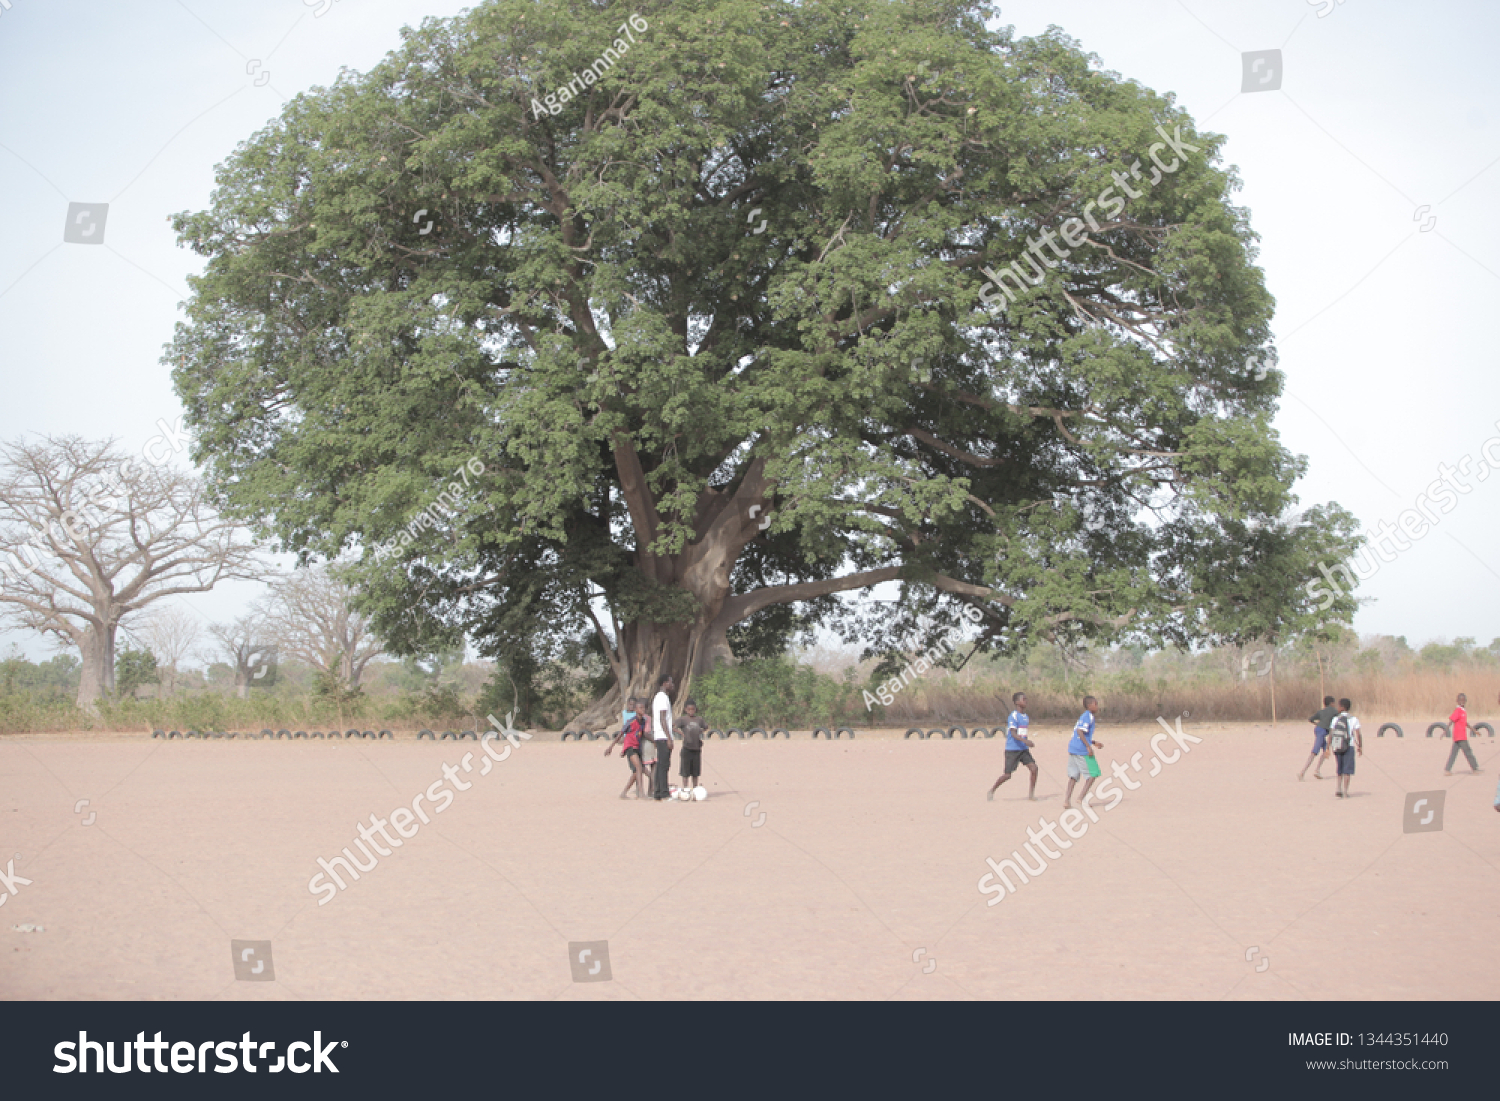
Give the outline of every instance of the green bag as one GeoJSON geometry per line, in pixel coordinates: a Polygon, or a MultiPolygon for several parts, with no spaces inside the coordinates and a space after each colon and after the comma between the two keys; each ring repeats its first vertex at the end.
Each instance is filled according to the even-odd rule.
{"type": "Polygon", "coordinates": [[[1102,775],[1100,767],[1094,755],[1090,755],[1086,758],[1089,775],[1094,778],[1098,778],[1102,775]]]}

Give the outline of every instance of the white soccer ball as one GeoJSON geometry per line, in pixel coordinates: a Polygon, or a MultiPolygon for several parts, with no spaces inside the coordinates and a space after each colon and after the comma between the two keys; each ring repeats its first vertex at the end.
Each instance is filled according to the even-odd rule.
{"type": "Polygon", "coordinates": [[[691,792],[685,788],[674,788],[673,793],[674,797],[680,800],[686,801],[692,798],[691,792]]]}
{"type": "Polygon", "coordinates": [[[700,801],[706,800],[708,794],[705,786],[699,785],[692,790],[692,796],[695,800],[700,801]]]}

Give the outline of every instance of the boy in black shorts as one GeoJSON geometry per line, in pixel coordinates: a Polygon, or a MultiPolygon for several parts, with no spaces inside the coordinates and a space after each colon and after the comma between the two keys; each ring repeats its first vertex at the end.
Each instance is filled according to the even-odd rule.
{"type": "Polygon", "coordinates": [[[1355,773],[1356,755],[1362,755],[1362,735],[1359,720],[1350,713],[1352,703],[1348,698],[1339,699],[1339,710],[1328,729],[1328,744],[1336,760],[1336,797],[1348,798],[1350,784],[1355,773]]]}
{"type": "Polygon", "coordinates": [[[1028,736],[1029,720],[1025,693],[1018,692],[1013,695],[1013,710],[1008,719],[1005,746],[1005,771],[988,792],[986,798],[992,801],[997,788],[1011,778],[1018,765],[1025,765],[1030,770],[1030,788],[1028,798],[1034,802],[1038,773],[1038,767],[1030,751],[1035,746],[1028,736]]]}
{"type": "Polygon", "coordinates": [[[697,715],[697,704],[690,698],[686,703],[683,717],[679,725],[683,741],[680,757],[680,774],[683,787],[689,791],[698,786],[701,772],[701,760],[703,736],[707,723],[697,715]]]}
{"type": "Polygon", "coordinates": [[[1313,749],[1298,776],[1299,781],[1303,780],[1308,767],[1317,759],[1318,763],[1314,770],[1315,779],[1321,780],[1321,766],[1328,760],[1327,734],[1333,720],[1339,713],[1337,708],[1333,706],[1335,701],[1333,696],[1324,696],[1323,708],[1310,717],[1309,721],[1314,727],[1314,738],[1313,749]]]}
{"type": "Polygon", "coordinates": [[[638,713],[638,700],[631,696],[626,702],[625,725],[606,748],[605,755],[609,755],[617,743],[624,742],[623,755],[631,771],[631,775],[620,795],[621,800],[626,798],[632,786],[637,787],[637,799],[645,798],[649,779],[647,770],[642,758],[641,743],[644,731],[644,723],[638,713]]]}

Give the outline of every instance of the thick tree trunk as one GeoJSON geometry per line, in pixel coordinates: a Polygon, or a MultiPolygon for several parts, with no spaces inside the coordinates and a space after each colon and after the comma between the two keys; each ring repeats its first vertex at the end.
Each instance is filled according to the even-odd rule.
{"type": "Polygon", "coordinates": [[[114,667],[116,627],[111,625],[102,631],[92,626],[88,628],[80,643],[82,666],[76,704],[79,708],[91,714],[98,714],[97,702],[102,696],[112,693],[115,686],[114,667]]]}
{"type": "MultiPolygon", "coordinates": [[[[637,538],[636,568],[653,583],[691,593],[698,603],[698,616],[692,623],[618,623],[610,633],[595,619],[594,624],[617,681],[611,691],[576,717],[572,725],[597,730],[617,727],[624,698],[631,695],[651,700],[662,675],[671,675],[677,683],[673,713],[680,713],[696,676],[711,672],[718,663],[735,661],[726,636],[729,628],[767,607],[865,587],[899,577],[900,567],[884,567],[836,578],[772,586],[733,596],[731,592],[732,568],[747,544],[770,525],[770,483],[764,478],[764,460],[754,460],[736,489],[706,489],[699,498],[693,525],[699,535],[674,555],[651,554],[660,519],[632,444],[623,433],[615,438],[615,457],[621,476],[621,487],[637,538]]],[[[987,591],[953,582],[949,587],[987,591]]]]}
{"type": "Polygon", "coordinates": [[[648,701],[657,693],[661,676],[670,675],[676,683],[674,695],[674,714],[678,714],[691,689],[693,678],[698,674],[711,671],[717,659],[734,660],[722,630],[718,631],[718,645],[709,644],[713,625],[700,622],[691,624],[666,624],[640,623],[624,627],[620,644],[620,660],[616,665],[617,683],[608,693],[575,718],[572,724],[593,729],[613,729],[618,725],[625,698],[632,695],[648,701]],[[620,668],[628,668],[629,674],[622,692],[620,668]]]}

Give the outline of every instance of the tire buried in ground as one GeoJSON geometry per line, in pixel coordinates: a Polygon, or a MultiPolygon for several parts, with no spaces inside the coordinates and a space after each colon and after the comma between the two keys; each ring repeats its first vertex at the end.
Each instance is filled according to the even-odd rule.
{"type": "Polygon", "coordinates": [[[1444,722],[1434,722],[1427,728],[1426,736],[1429,738],[1433,737],[1434,731],[1441,731],[1444,738],[1448,737],[1450,733],[1448,724],[1444,722]]]}
{"type": "Polygon", "coordinates": [[[1387,722],[1380,726],[1377,733],[1377,737],[1384,737],[1387,730],[1394,730],[1396,738],[1402,738],[1404,735],[1402,728],[1399,724],[1392,722],[1387,722]]]}

